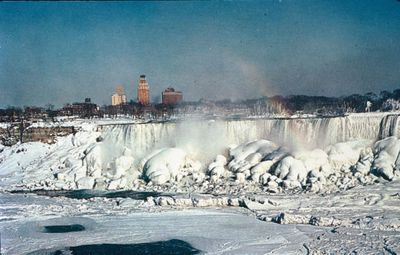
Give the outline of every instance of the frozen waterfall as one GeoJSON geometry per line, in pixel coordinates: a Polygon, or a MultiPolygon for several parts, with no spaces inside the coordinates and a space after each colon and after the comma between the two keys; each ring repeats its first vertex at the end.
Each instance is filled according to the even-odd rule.
{"type": "Polygon", "coordinates": [[[128,147],[136,155],[143,155],[155,149],[165,147],[180,147],[186,149],[189,153],[215,155],[227,146],[259,139],[266,139],[290,147],[315,148],[323,148],[330,144],[356,139],[368,139],[372,140],[397,134],[398,124],[398,115],[383,113],[373,113],[369,114],[352,114],[348,116],[339,117],[276,119],[233,120],[199,121],[191,121],[156,123],[118,125],[102,126],[105,150],[113,150],[113,154],[128,147]]]}

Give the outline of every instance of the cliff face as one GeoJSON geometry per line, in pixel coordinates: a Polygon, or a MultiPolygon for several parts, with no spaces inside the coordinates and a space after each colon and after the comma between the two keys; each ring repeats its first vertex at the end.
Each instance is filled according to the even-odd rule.
{"type": "MultiPolygon", "coordinates": [[[[27,128],[23,130],[22,135],[22,142],[31,142],[38,141],[51,144],[55,142],[57,136],[66,136],[75,133],[74,127],[35,127],[33,128],[27,128]]],[[[19,127],[14,127],[10,128],[0,128],[0,143],[6,146],[10,146],[17,143],[17,142],[21,141],[21,132],[19,127]]]]}

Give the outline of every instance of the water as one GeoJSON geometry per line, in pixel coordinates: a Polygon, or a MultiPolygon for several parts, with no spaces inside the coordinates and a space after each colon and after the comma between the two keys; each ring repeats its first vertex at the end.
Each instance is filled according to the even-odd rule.
{"type": "Polygon", "coordinates": [[[379,134],[379,139],[382,139],[391,136],[397,136],[398,132],[398,128],[399,115],[387,115],[381,120],[379,134]]]}
{"type": "Polygon", "coordinates": [[[120,191],[112,192],[108,191],[92,190],[83,190],[67,190],[69,191],[61,190],[37,190],[26,192],[28,191],[11,191],[11,193],[32,193],[43,196],[56,197],[66,197],[76,199],[88,199],[97,197],[114,198],[130,198],[136,200],[144,200],[150,196],[156,197],[162,194],[158,192],[142,192],[126,190],[127,191],[120,191]]]}
{"type": "Polygon", "coordinates": [[[134,255],[141,254],[168,255],[184,255],[199,254],[201,251],[193,247],[188,243],[184,241],[176,239],[171,239],[173,240],[144,243],[132,244],[95,244],[85,245],[48,250],[38,250],[27,254],[32,255],[60,255],[64,254],[77,255],[85,255],[89,254],[104,255],[118,255],[123,254],[127,255],[131,254],[134,255]]]}
{"type": "Polygon", "coordinates": [[[70,225],[56,225],[44,226],[43,228],[43,232],[46,233],[60,233],[75,232],[84,231],[85,229],[85,227],[79,224],[74,224],[70,225]]]}

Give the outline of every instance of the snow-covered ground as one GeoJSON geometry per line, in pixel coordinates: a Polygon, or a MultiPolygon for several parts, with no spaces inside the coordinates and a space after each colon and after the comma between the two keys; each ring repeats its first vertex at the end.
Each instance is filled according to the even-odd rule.
{"type": "Polygon", "coordinates": [[[50,145],[38,142],[19,144],[9,147],[0,147],[0,182],[2,251],[7,254],[18,254],[47,249],[59,249],[87,244],[115,243],[134,244],[180,239],[200,251],[213,254],[318,253],[399,253],[400,219],[400,141],[397,137],[399,116],[378,113],[325,119],[214,121],[178,123],[103,123],[81,122],[77,134],[59,138],[56,143],[50,145]],[[7,193],[20,190],[73,190],[77,189],[154,191],[175,193],[139,200],[124,198],[108,198],[76,199],[7,193]],[[43,225],[80,224],[86,227],[85,231],[53,234],[43,233],[43,225]]]}
{"type": "Polygon", "coordinates": [[[42,250],[50,251],[61,250],[66,247],[95,244],[128,244],[147,243],[175,239],[184,241],[203,254],[349,254],[396,254],[400,252],[400,206],[399,181],[369,186],[361,186],[338,194],[322,195],[306,193],[288,195],[282,194],[269,195],[263,194],[249,194],[238,197],[233,197],[198,195],[173,195],[153,197],[143,200],[136,200],[129,198],[105,198],[75,199],[63,197],[50,197],[31,194],[19,194],[1,193],[1,213],[0,230],[2,234],[2,254],[22,254],[38,251],[42,251],[34,254],[49,254],[42,250]],[[79,224],[85,227],[85,231],[62,233],[45,233],[45,226],[70,225],[79,224]],[[224,204],[215,202],[230,199],[241,203],[224,204]],[[153,203],[165,199],[171,203],[153,203]],[[187,201],[196,201],[195,205],[187,201]]]}
{"type": "Polygon", "coordinates": [[[137,209],[132,211],[132,207],[136,207],[137,203],[124,199],[120,206],[116,205],[115,200],[85,201],[76,202],[71,199],[59,198],[58,199],[17,195],[2,194],[3,206],[3,217],[10,212],[10,217],[19,218],[15,220],[4,220],[0,223],[2,235],[2,253],[7,254],[22,254],[45,249],[61,249],[65,247],[101,243],[126,244],[145,243],[175,239],[184,241],[206,254],[265,254],[268,250],[273,254],[302,254],[306,252],[303,243],[310,240],[306,234],[309,228],[299,229],[294,225],[281,226],[276,224],[263,222],[235,211],[218,209],[166,210],[137,209]],[[43,233],[44,226],[58,225],[79,224],[85,227],[85,231],[64,233],[43,233]]]}
{"type": "Polygon", "coordinates": [[[54,122],[49,122],[41,121],[33,123],[30,127],[69,127],[73,126],[74,127],[78,127],[90,125],[98,125],[119,124],[130,124],[141,123],[145,122],[142,120],[136,120],[130,117],[107,118],[93,119],[81,119],[77,117],[67,118],[69,117],[57,117],[54,122]]]}

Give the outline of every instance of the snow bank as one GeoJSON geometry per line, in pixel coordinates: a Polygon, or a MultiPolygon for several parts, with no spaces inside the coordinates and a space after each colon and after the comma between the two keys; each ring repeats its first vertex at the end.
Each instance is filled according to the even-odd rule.
{"type": "Polygon", "coordinates": [[[17,144],[11,147],[1,146],[0,144],[0,176],[4,176],[18,172],[26,170],[29,166],[40,162],[41,158],[44,158],[50,151],[50,146],[46,144],[38,142],[29,142],[31,143],[17,144]]]}

